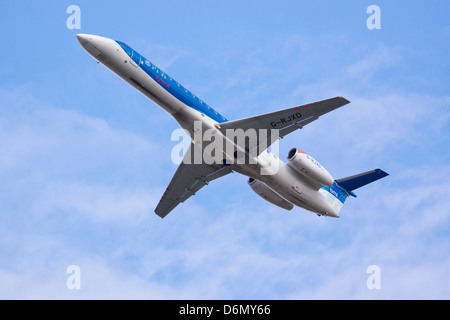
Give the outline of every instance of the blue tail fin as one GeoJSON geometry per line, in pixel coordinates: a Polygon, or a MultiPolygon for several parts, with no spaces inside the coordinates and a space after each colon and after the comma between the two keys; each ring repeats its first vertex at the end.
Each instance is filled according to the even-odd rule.
{"type": "Polygon", "coordinates": [[[338,214],[348,196],[352,196],[356,198],[356,196],[352,191],[373,182],[389,175],[381,169],[376,169],[374,170],[352,176],[336,180],[331,187],[322,186],[320,190],[322,194],[334,209],[338,214]]]}

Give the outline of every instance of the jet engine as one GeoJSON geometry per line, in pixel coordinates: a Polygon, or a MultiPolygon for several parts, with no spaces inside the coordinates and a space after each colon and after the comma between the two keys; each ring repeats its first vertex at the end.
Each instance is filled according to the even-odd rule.
{"type": "Polygon", "coordinates": [[[321,184],[321,185],[330,186],[333,184],[334,180],[328,171],[317,161],[312,157],[301,150],[296,148],[294,148],[289,151],[287,158],[288,160],[288,166],[297,172],[321,184]]]}
{"type": "Polygon", "coordinates": [[[267,201],[275,205],[287,210],[291,210],[293,208],[293,204],[284,199],[262,182],[258,180],[251,178],[249,178],[248,183],[254,192],[267,201]]]}

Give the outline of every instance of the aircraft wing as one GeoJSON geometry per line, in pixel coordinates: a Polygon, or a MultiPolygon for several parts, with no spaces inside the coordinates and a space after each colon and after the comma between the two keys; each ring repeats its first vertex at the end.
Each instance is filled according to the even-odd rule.
{"type": "Polygon", "coordinates": [[[225,134],[227,129],[242,129],[245,131],[249,129],[255,129],[258,133],[261,128],[267,130],[267,143],[264,144],[265,141],[260,141],[261,138],[259,134],[258,135],[257,146],[251,146],[247,149],[252,149],[255,147],[260,146],[257,152],[258,155],[269,147],[271,143],[276,142],[271,140],[271,129],[278,129],[279,137],[281,138],[294,131],[302,128],[306,125],[316,120],[321,116],[325,114],[349,103],[349,101],[341,96],[304,105],[261,115],[222,123],[219,126],[221,131],[225,134]]]}
{"type": "Polygon", "coordinates": [[[163,218],[175,208],[178,204],[183,202],[193,195],[199,190],[213,180],[232,172],[232,170],[227,166],[216,164],[209,165],[204,163],[200,164],[193,164],[194,155],[194,151],[197,147],[192,143],[182,162],[179,166],[169,185],[156,208],[155,213],[162,218],[163,218]]]}

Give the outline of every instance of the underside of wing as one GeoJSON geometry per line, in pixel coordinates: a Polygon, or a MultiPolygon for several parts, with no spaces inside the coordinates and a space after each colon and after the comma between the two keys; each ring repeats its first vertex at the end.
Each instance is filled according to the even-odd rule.
{"type": "Polygon", "coordinates": [[[198,164],[192,163],[194,158],[194,153],[196,148],[195,144],[192,144],[183,159],[165,192],[155,210],[155,213],[162,218],[163,218],[175,208],[178,204],[183,202],[193,195],[204,186],[208,184],[209,182],[232,172],[232,170],[227,166],[216,164],[211,164],[211,165],[203,163],[198,164]]]}
{"type": "Polygon", "coordinates": [[[257,131],[256,140],[256,144],[251,146],[246,147],[247,151],[259,147],[257,153],[259,154],[268,148],[279,137],[281,138],[294,131],[300,129],[316,120],[321,116],[325,114],[349,103],[348,100],[342,97],[333,98],[283,110],[243,119],[226,122],[219,125],[221,131],[226,135],[226,130],[230,129],[234,130],[241,129],[245,131],[252,129],[257,131]],[[261,134],[261,130],[266,130],[265,134],[261,134]],[[275,138],[274,133],[277,135],[275,138]]]}

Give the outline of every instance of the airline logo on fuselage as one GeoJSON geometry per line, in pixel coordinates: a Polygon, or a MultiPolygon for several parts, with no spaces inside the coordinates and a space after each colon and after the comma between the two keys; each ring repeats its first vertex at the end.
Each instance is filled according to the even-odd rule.
{"type": "Polygon", "coordinates": [[[156,81],[160,84],[166,87],[167,88],[171,87],[170,86],[170,84],[169,84],[161,78],[159,76],[155,75],[156,81]]]}
{"type": "Polygon", "coordinates": [[[283,124],[287,124],[295,120],[300,120],[302,116],[301,115],[299,112],[291,115],[290,115],[287,117],[280,118],[278,121],[271,122],[271,126],[274,128],[275,128],[279,125],[283,124]]]}

